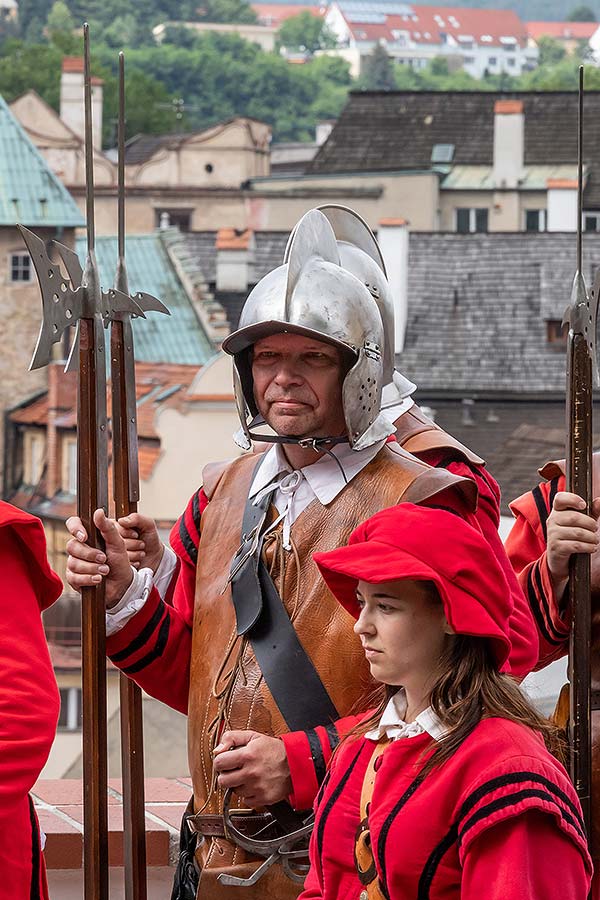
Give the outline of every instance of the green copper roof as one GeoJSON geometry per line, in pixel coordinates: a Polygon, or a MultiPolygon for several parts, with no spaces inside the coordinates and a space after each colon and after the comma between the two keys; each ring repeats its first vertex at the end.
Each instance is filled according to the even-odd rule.
{"type": "Polygon", "coordinates": [[[75,227],[85,225],[84,220],[75,202],[65,187],[54,174],[15,118],[3,98],[0,95],[0,225],[13,225],[20,223],[29,227],[75,227]]]}
{"type": "MultiPolygon", "coordinates": [[[[147,362],[162,362],[203,365],[213,356],[215,352],[174,269],[159,234],[148,234],[139,236],[127,236],[125,247],[128,278],[131,292],[144,291],[162,300],[171,312],[170,316],[148,311],[146,319],[133,319],[136,360],[147,362]]],[[[95,248],[102,286],[106,289],[114,284],[118,253],[117,237],[97,237],[95,248]]],[[[86,258],[86,238],[79,238],[75,247],[83,264],[86,258]]]]}

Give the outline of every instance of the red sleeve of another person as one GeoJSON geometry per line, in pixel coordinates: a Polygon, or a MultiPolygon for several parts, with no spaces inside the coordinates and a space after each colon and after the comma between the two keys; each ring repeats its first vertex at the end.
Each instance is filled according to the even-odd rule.
{"type": "Polygon", "coordinates": [[[553,499],[558,490],[564,490],[564,480],[562,476],[551,481],[542,483],[510,504],[510,508],[516,520],[506,542],[506,551],[531,608],[538,631],[540,651],[537,668],[542,668],[552,661],[561,657],[567,652],[570,624],[568,597],[558,598],[555,593],[547,564],[546,551],[546,522],[552,508],[553,499]]]}
{"type": "Polygon", "coordinates": [[[182,713],[187,714],[189,687],[189,677],[198,549],[200,538],[200,522],[202,513],[208,502],[203,490],[199,489],[190,500],[185,511],[171,531],[170,542],[178,558],[178,566],[164,601],[154,588],[140,611],[127,622],[123,628],[107,639],[107,653],[112,662],[136,682],[149,694],[182,713]]]}
{"type": "Polygon", "coordinates": [[[62,584],[48,566],[43,528],[40,521],[0,502],[0,858],[0,900],[46,896],[45,876],[36,815],[28,794],[36,781],[46,761],[54,738],[59,711],[59,696],[41,619],[41,612],[61,594],[62,584]]]}

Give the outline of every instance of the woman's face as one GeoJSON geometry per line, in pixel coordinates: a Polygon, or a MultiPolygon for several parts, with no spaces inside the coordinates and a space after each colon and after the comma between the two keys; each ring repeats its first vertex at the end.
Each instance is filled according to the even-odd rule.
{"type": "Polygon", "coordinates": [[[398,580],[375,584],[359,580],[357,588],[357,597],[361,612],[354,628],[355,633],[360,637],[373,677],[380,682],[418,691],[433,685],[438,671],[439,660],[446,642],[446,637],[451,631],[446,621],[442,604],[434,588],[430,583],[410,580],[398,580]]]}

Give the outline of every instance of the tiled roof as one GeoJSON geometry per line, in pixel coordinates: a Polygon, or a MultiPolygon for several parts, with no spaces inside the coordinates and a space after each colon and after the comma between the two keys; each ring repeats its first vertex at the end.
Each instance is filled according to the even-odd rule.
{"type": "Polygon", "coordinates": [[[4,99],[0,96],[0,225],[13,225],[20,223],[30,227],[79,227],[85,224],[77,205],[64,186],[51,170],[10,110],[4,99]]]}
{"type": "Polygon", "coordinates": [[[163,147],[167,147],[174,148],[179,146],[191,136],[190,134],[175,134],[159,135],[139,134],[128,140],[125,146],[125,164],[130,165],[139,164],[145,162],[152,157],[156,151],[163,147]]]}
{"type": "Polygon", "coordinates": [[[570,40],[588,40],[592,37],[599,27],[599,23],[595,22],[562,22],[532,21],[525,23],[528,36],[536,40],[542,37],[551,37],[555,39],[570,40]]]}
{"type": "Polygon", "coordinates": [[[514,11],[506,10],[473,9],[464,7],[426,6],[412,6],[403,10],[398,8],[400,4],[384,3],[375,4],[358,0],[337,0],[339,6],[355,38],[361,41],[371,41],[385,39],[390,43],[395,43],[398,31],[408,35],[408,40],[414,45],[441,45],[449,36],[458,46],[472,42],[483,47],[504,46],[511,37],[523,48],[527,42],[526,27],[514,11]]]}
{"type": "MultiPolygon", "coordinates": [[[[430,169],[433,146],[439,144],[454,144],[453,165],[490,166],[493,161],[494,105],[500,95],[492,92],[353,92],[327,140],[307,168],[307,174],[430,169]]],[[[524,165],[571,165],[577,160],[577,98],[574,92],[506,92],[501,98],[522,100],[524,110],[524,165]]],[[[600,204],[600,92],[591,92],[585,95],[584,161],[591,167],[584,198],[587,208],[600,204]]]]}
{"type": "Polygon", "coordinates": [[[325,10],[324,6],[299,4],[265,3],[252,3],[251,5],[258,18],[259,24],[266,24],[274,26],[278,28],[287,19],[306,11],[318,17],[323,15],[325,10]]]}
{"type": "MultiPolygon", "coordinates": [[[[547,320],[561,320],[569,300],[575,265],[575,235],[564,233],[509,233],[461,235],[456,234],[412,232],[409,243],[408,318],[405,347],[400,358],[401,370],[424,390],[475,396],[479,393],[516,396],[533,393],[557,397],[565,388],[565,355],[563,347],[547,343],[547,320]]],[[[600,262],[600,234],[583,234],[583,271],[589,287],[600,262]]]]}
{"type": "MultiPolygon", "coordinates": [[[[133,320],[136,359],[143,362],[202,365],[213,355],[213,349],[195,312],[191,302],[173,267],[159,234],[126,237],[126,259],[131,292],[144,291],[154,295],[165,303],[171,312],[170,317],[153,311],[148,313],[146,319],[133,320]]],[[[117,238],[112,237],[96,237],[96,252],[102,285],[106,288],[114,283],[118,252],[117,238]]],[[[81,259],[85,260],[86,246],[85,239],[78,239],[77,250],[81,259]]]]}

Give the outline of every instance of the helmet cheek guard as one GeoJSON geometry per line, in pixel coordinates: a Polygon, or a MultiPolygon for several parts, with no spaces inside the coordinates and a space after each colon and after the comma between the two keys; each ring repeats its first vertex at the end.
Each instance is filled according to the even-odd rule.
{"type": "Polygon", "coordinates": [[[390,432],[388,423],[379,416],[381,400],[383,361],[381,349],[375,342],[365,341],[356,363],[348,372],[343,383],[342,398],[348,432],[353,449],[360,450],[388,436],[390,432]]]}

